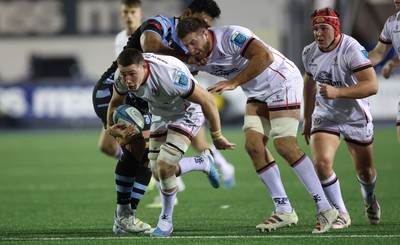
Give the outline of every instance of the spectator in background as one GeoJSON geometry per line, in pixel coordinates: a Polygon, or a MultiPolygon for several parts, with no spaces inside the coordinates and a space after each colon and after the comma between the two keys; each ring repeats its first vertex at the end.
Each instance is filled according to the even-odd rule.
{"type": "Polygon", "coordinates": [[[329,8],[315,10],[312,16],[313,33],[315,41],[304,48],[302,58],[305,69],[304,82],[304,113],[303,132],[306,142],[310,144],[316,170],[326,195],[330,201],[339,211],[339,215],[332,227],[337,229],[346,228],[352,224],[349,213],[345,206],[341,193],[339,180],[333,169],[334,160],[342,135],[349,149],[361,188],[362,195],[365,205],[365,212],[370,224],[378,224],[380,220],[380,208],[375,195],[376,170],[373,164],[373,128],[371,112],[367,97],[376,94],[378,90],[377,78],[366,51],[354,38],[341,33],[339,15],[333,10],[329,8]]]}
{"type": "MultiPolygon", "coordinates": [[[[388,79],[391,75],[392,69],[396,67],[400,67],[400,62],[399,58],[400,54],[400,37],[398,34],[398,27],[400,23],[400,11],[395,14],[389,17],[386,21],[381,33],[379,37],[379,41],[376,45],[374,49],[369,52],[368,56],[371,61],[372,65],[375,66],[381,62],[385,57],[391,48],[394,47],[396,54],[393,58],[387,61],[384,65],[382,69],[382,74],[384,78],[388,79]]],[[[397,125],[397,133],[399,144],[400,142],[400,100],[398,104],[397,125]]],[[[398,11],[400,8],[400,1],[394,0],[394,5],[398,11]]]]}
{"type": "Polygon", "coordinates": [[[198,67],[199,70],[227,79],[208,87],[209,92],[221,93],[235,89],[240,85],[247,98],[243,130],[245,134],[245,147],[252,160],[253,165],[260,179],[268,190],[275,205],[275,209],[270,217],[255,227],[261,231],[269,231],[298,223],[298,217],[290,202],[282,183],[277,163],[266,147],[269,137],[273,138],[273,143],[277,151],[289,164],[303,183],[314,200],[317,208],[317,221],[312,233],[322,233],[328,231],[338,215],[338,211],[332,207],[325,196],[311,161],[297,145],[297,133],[300,114],[301,95],[303,86],[301,74],[295,64],[285,57],[278,51],[261,40],[249,29],[239,26],[209,27],[204,21],[194,18],[186,18],[179,23],[177,31],[178,37],[187,48],[189,52],[200,60],[207,60],[206,64],[198,67]]]}

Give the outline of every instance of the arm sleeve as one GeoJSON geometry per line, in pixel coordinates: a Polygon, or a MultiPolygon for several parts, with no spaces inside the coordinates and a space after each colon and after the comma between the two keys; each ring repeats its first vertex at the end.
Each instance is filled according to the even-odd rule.
{"type": "Polygon", "coordinates": [[[355,43],[352,45],[348,48],[345,56],[348,63],[348,67],[353,71],[353,73],[372,67],[371,62],[368,58],[368,51],[362,46],[358,43],[353,42],[355,43]]]}

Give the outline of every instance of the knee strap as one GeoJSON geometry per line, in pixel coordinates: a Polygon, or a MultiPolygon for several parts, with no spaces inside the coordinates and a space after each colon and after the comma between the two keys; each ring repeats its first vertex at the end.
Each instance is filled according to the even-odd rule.
{"type": "Polygon", "coordinates": [[[245,115],[244,118],[244,124],[242,128],[243,131],[250,130],[252,130],[258,132],[267,136],[269,136],[271,130],[270,121],[267,119],[266,118],[255,115],[245,115]]]}
{"type": "Polygon", "coordinates": [[[270,136],[273,138],[280,138],[290,136],[297,137],[298,126],[299,124],[299,120],[289,117],[285,117],[281,118],[271,119],[271,129],[270,136]]]}
{"type": "Polygon", "coordinates": [[[150,166],[153,173],[158,171],[157,168],[157,159],[160,153],[160,151],[161,145],[165,142],[160,142],[155,140],[155,139],[150,138],[149,141],[149,150],[148,157],[150,162],[150,166]]]}

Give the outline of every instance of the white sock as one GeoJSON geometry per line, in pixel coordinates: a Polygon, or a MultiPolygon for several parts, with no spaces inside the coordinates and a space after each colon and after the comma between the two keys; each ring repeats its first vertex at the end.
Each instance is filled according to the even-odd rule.
{"type": "Polygon", "coordinates": [[[276,212],[284,212],[291,213],[293,209],[285,191],[280,177],[280,173],[275,161],[273,161],[265,166],[265,167],[257,171],[259,177],[269,190],[271,197],[274,202],[276,212]]]}
{"type": "Polygon", "coordinates": [[[335,173],[333,173],[333,175],[327,179],[322,181],[321,182],[324,191],[327,197],[332,204],[340,213],[344,213],[348,214],[348,210],[346,208],[341,194],[340,183],[335,173]]]}
{"type": "Polygon", "coordinates": [[[326,197],[320,182],[314,168],[313,164],[309,158],[305,155],[293,164],[291,166],[306,188],[314,200],[318,211],[325,210],[333,208],[326,197]]]}
{"type": "Polygon", "coordinates": [[[377,177],[376,173],[373,179],[370,183],[367,183],[362,180],[361,180],[359,176],[357,176],[357,178],[360,184],[361,188],[361,190],[364,201],[369,202],[371,201],[374,195],[374,190],[377,177]]]}
{"type": "Polygon", "coordinates": [[[193,171],[206,171],[208,168],[208,159],[205,159],[203,156],[199,155],[200,156],[190,157],[186,157],[181,159],[179,163],[181,171],[181,173],[180,175],[193,171]]]}
{"type": "Polygon", "coordinates": [[[162,209],[159,218],[158,226],[163,230],[169,230],[172,224],[172,217],[174,209],[174,205],[178,188],[176,188],[173,192],[169,193],[165,192],[164,191],[160,189],[161,196],[162,202],[162,209]]]}

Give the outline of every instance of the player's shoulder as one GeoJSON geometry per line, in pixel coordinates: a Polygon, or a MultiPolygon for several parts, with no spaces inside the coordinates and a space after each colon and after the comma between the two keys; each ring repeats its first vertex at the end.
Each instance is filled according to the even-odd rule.
{"type": "Polygon", "coordinates": [[[307,45],[303,48],[302,55],[303,57],[307,57],[311,54],[317,49],[317,45],[315,41],[307,45]]]}
{"type": "Polygon", "coordinates": [[[153,23],[158,23],[162,25],[165,25],[167,28],[173,25],[173,18],[168,17],[163,15],[156,15],[154,16],[149,17],[142,23],[146,24],[153,23]]]}
{"type": "Polygon", "coordinates": [[[247,28],[241,26],[235,25],[228,25],[230,26],[226,26],[214,27],[210,28],[213,32],[217,40],[227,43],[232,43],[237,45],[241,47],[245,44],[248,39],[254,36],[254,34],[247,28]]]}
{"type": "Polygon", "coordinates": [[[363,46],[353,37],[342,33],[341,47],[348,52],[355,50],[358,50],[363,48],[363,46]]]}
{"type": "Polygon", "coordinates": [[[398,11],[398,12],[388,17],[386,21],[386,24],[390,24],[399,22],[400,20],[400,11],[398,11]]]}
{"type": "Polygon", "coordinates": [[[246,33],[244,34],[248,35],[252,33],[251,30],[245,27],[237,25],[228,25],[226,26],[222,26],[220,30],[221,31],[230,35],[232,35],[236,33],[246,33]]]}

